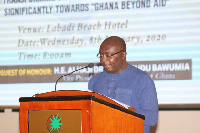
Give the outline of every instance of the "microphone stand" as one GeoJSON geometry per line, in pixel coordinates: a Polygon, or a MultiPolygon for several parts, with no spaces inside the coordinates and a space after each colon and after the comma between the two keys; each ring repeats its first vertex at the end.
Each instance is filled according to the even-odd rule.
{"type": "Polygon", "coordinates": [[[95,65],[92,63],[89,64],[89,65],[78,69],[71,72],[71,73],[63,75],[57,79],[55,86],[55,90],[56,92],[56,87],[58,82],[61,78],[65,76],[70,75],[76,71],[78,71],[82,69],[87,68],[87,67],[91,68],[95,65]]]}

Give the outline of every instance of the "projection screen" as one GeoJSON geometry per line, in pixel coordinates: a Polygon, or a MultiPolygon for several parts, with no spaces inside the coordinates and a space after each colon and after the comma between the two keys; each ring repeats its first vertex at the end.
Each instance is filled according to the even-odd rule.
{"type": "Polygon", "coordinates": [[[92,68],[83,69],[60,79],[56,87],[57,90],[82,90],[87,91],[89,78],[104,70],[96,56],[99,51],[99,46],[104,39],[110,36],[119,36],[124,39],[127,45],[127,59],[130,64],[148,73],[154,81],[156,86],[159,104],[187,104],[200,103],[200,5],[199,0],[132,0],[128,1],[124,0],[113,1],[105,0],[98,1],[94,0],[80,1],[82,0],[2,0],[0,7],[0,90],[0,105],[19,105],[19,97],[30,97],[38,93],[43,93],[55,90],[55,82],[61,76],[88,65],[90,62],[96,65],[92,68]]]}

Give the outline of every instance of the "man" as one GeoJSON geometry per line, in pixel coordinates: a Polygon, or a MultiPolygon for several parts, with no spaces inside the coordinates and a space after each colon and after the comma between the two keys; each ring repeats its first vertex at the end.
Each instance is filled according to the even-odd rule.
{"type": "Polygon", "coordinates": [[[104,68],[103,72],[96,75],[90,80],[89,85],[89,90],[104,95],[121,102],[128,105],[133,108],[134,108],[136,112],[145,116],[144,127],[144,133],[150,133],[150,126],[154,126],[157,122],[158,118],[158,104],[157,95],[154,83],[148,74],[127,63],[126,58],[126,45],[123,39],[117,36],[113,36],[108,38],[103,41],[100,47],[99,53],[97,55],[100,59],[100,61],[104,68]]]}

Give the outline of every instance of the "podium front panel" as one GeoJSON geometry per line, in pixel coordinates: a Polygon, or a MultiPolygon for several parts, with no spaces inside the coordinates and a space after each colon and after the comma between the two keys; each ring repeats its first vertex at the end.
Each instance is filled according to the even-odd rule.
{"type": "Polygon", "coordinates": [[[82,115],[81,117],[82,111],[80,110],[29,110],[28,117],[29,120],[28,121],[29,133],[69,133],[82,133],[81,128],[82,130],[82,123],[81,125],[82,115]]]}

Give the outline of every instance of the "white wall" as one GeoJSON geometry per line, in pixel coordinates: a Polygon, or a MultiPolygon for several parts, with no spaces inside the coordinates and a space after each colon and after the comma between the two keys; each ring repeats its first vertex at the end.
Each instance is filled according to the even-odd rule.
{"type": "MultiPolygon", "coordinates": [[[[154,127],[152,128],[151,133],[200,133],[200,110],[196,110],[198,111],[159,111],[159,119],[158,124],[154,127]]],[[[0,112],[0,129],[1,133],[19,133],[19,113],[17,112],[12,112],[12,109],[4,109],[4,112],[0,112]]]]}
{"type": "Polygon", "coordinates": [[[4,112],[0,112],[0,132],[3,133],[19,133],[19,112],[12,112],[12,109],[4,109],[4,112]]]}
{"type": "Polygon", "coordinates": [[[159,111],[159,120],[157,124],[157,126],[156,133],[200,133],[200,110],[196,111],[159,111]]]}

